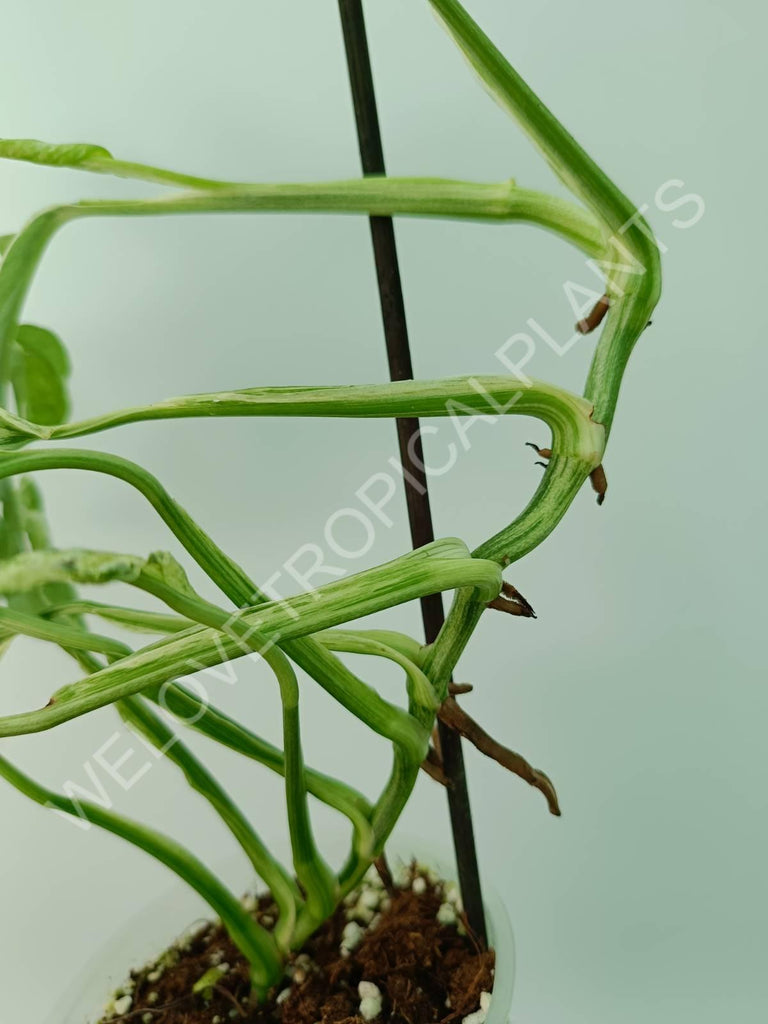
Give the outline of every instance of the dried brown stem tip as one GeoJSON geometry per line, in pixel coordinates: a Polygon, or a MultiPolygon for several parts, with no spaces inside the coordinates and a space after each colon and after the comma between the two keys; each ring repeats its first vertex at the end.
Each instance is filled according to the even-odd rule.
{"type": "Polygon", "coordinates": [[[576,330],[580,333],[585,335],[596,329],[601,323],[610,308],[610,300],[608,295],[603,295],[598,301],[588,315],[576,323],[576,330]]]}
{"type": "Polygon", "coordinates": [[[512,615],[533,618],[537,617],[533,608],[523,595],[511,584],[504,582],[502,586],[502,592],[498,597],[488,604],[488,608],[499,610],[512,615]]]}
{"type": "Polygon", "coordinates": [[[561,813],[555,788],[549,778],[543,773],[533,768],[523,757],[500,744],[487,733],[464,711],[452,697],[448,697],[437,714],[442,721],[472,743],[479,751],[492,759],[543,793],[547,801],[550,812],[559,817],[561,813]]]}
{"type": "Polygon", "coordinates": [[[535,450],[537,454],[546,459],[550,459],[552,455],[552,450],[548,448],[541,448],[533,442],[525,442],[526,446],[530,447],[535,450]]]}
{"type": "Polygon", "coordinates": [[[374,861],[374,865],[381,881],[386,891],[391,894],[393,893],[395,888],[394,884],[394,880],[385,854],[383,853],[374,861]]]}
{"type": "Polygon", "coordinates": [[[598,505],[602,505],[604,501],[607,490],[607,480],[605,472],[601,464],[594,469],[590,475],[590,479],[593,489],[597,494],[597,501],[598,505]]]}
{"type": "Polygon", "coordinates": [[[474,688],[472,684],[464,683],[458,683],[450,682],[448,689],[449,694],[454,696],[466,694],[472,692],[474,688]]]}
{"type": "Polygon", "coordinates": [[[434,747],[430,746],[426,757],[421,765],[422,770],[434,780],[447,788],[451,783],[445,774],[442,759],[440,755],[434,747]]]}

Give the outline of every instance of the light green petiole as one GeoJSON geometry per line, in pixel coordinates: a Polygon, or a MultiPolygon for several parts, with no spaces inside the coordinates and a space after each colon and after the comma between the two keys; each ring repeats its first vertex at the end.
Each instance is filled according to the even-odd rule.
{"type": "Polygon", "coordinates": [[[412,714],[425,719],[427,723],[431,722],[439,705],[438,701],[428,678],[417,664],[399,650],[382,641],[360,632],[339,630],[331,630],[315,634],[315,639],[332,651],[382,657],[394,662],[404,669],[408,682],[408,691],[412,714]]]}
{"type": "MultiPolygon", "coordinates": [[[[141,691],[146,687],[213,666],[243,655],[243,635],[257,635],[273,643],[290,641],[422,596],[453,588],[476,587],[488,602],[499,593],[501,577],[496,563],[468,557],[466,548],[460,541],[440,541],[384,565],[347,578],[331,582],[318,590],[279,602],[273,602],[228,618],[227,633],[216,628],[196,627],[155,644],[55,693],[52,704],[42,710],[0,719],[0,736],[40,731],[141,691]]],[[[382,699],[368,686],[365,690],[341,693],[339,699],[373,729],[409,750],[411,757],[419,763],[426,751],[426,731],[410,716],[382,699]]],[[[170,595],[178,609],[191,599],[170,595]]]]}
{"type": "MultiPolygon", "coordinates": [[[[264,740],[214,706],[177,683],[145,690],[145,695],[179,718],[186,726],[284,776],[285,772],[285,757],[283,751],[264,740]]],[[[305,766],[305,775],[308,792],[319,800],[348,818],[355,832],[355,843],[359,859],[369,862],[373,847],[370,819],[373,808],[362,794],[340,781],[305,766]]]]}
{"type": "Polygon", "coordinates": [[[124,721],[138,731],[181,769],[189,785],[208,801],[230,830],[250,860],[256,873],[268,886],[278,908],[279,916],[274,932],[276,942],[282,951],[289,949],[296,922],[297,911],[302,901],[296,885],[281,865],[270,853],[247,819],[211,774],[178,737],[147,705],[138,695],[118,702],[116,706],[124,721]]]}
{"type": "Polygon", "coordinates": [[[279,417],[392,418],[406,416],[460,418],[470,416],[498,417],[508,415],[526,415],[542,419],[557,437],[564,454],[583,459],[590,469],[599,463],[604,448],[604,430],[592,421],[592,407],[589,402],[560,388],[538,381],[507,376],[471,376],[423,382],[408,381],[386,384],[327,387],[274,387],[188,396],[53,427],[43,427],[20,420],[6,426],[6,441],[17,443],[39,440],[65,440],[92,434],[126,424],[156,420],[204,417],[279,417]]]}
{"type": "Polygon", "coordinates": [[[244,909],[238,900],[205,865],[179,844],[156,831],[89,802],[66,798],[37,784],[0,755],[0,776],[33,801],[89,822],[118,836],[138,847],[171,869],[200,894],[222,919],[231,937],[250,964],[254,987],[262,996],[280,977],[284,968],[273,938],[244,909]]]}
{"type": "Polygon", "coordinates": [[[661,274],[659,250],[652,231],[636,206],[602,170],[530,88],[457,0],[428,0],[493,97],[513,115],[569,190],[586,204],[602,226],[607,245],[602,258],[613,302],[593,360],[586,388],[586,396],[595,405],[595,421],[610,429],[623,373],[630,354],[660,296],[661,274]]]}

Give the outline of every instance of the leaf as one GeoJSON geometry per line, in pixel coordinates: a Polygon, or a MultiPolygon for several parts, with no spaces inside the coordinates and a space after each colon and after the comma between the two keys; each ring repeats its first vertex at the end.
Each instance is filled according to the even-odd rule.
{"type": "Polygon", "coordinates": [[[70,167],[77,167],[95,158],[113,159],[109,151],[98,145],[84,143],[64,144],[51,144],[32,139],[0,139],[0,158],[26,161],[49,166],[70,167]]]}
{"type": "Polygon", "coordinates": [[[50,550],[23,553],[0,562],[0,593],[6,595],[23,593],[42,586],[58,583],[102,584],[116,580],[130,582],[137,578],[146,561],[136,556],[79,549],[61,551],[50,550]]]}
{"type": "Polygon", "coordinates": [[[195,983],[192,989],[193,993],[202,995],[206,1001],[211,1001],[213,994],[213,989],[218,983],[228,972],[229,968],[229,964],[222,964],[213,967],[206,971],[195,983]]]}
{"type": "Polygon", "coordinates": [[[16,234],[8,234],[0,236],[0,257],[5,255],[5,254],[10,247],[16,236],[16,234]]]}
{"type": "Polygon", "coordinates": [[[150,554],[143,567],[143,574],[151,577],[180,593],[190,597],[199,598],[189,582],[186,572],[176,559],[168,552],[158,551],[150,554]]]}
{"type": "Polygon", "coordinates": [[[18,327],[15,337],[16,346],[14,352],[11,376],[20,415],[34,423],[46,426],[56,425],[66,421],[69,414],[69,399],[66,381],[70,372],[70,364],[67,352],[61,340],[52,331],[30,324],[25,324],[18,327]]]}

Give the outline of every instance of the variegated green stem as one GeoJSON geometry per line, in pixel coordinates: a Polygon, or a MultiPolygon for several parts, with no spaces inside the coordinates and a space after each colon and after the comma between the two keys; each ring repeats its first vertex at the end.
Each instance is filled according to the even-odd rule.
{"type": "Polygon", "coordinates": [[[338,893],[336,877],[323,859],[316,845],[309,812],[304,764],[300,738],[299,689],[295,674],[286,656],[279,650],[275,670],[280,686],[283,711],[283,731],[285,792],[293,859],[296,876],[306,895],[306,902],[300,913],[293,937],[293,948],[301,948],[307,938],[335,909],[338,893]]]}
{"type": "MultiPolygon", "coordinates": [[[[14,481],[8,479],[0,481],[0,502],[2,506],[2,515],[0,519],[0,557],[9,558],[24,550],[24,525],[20,497],[14,481]]],[[[8,601],[9,607],[34,616],[40,606],[39,596],[33,592],[13,595],[8,601]]],[[[0,420],[2,417],[2,410],[0,410],[0,420]]]]}
{"type": "Polygon", "coordinates": [[[471,376],[432,381],[406,381],[384,384],[325,387],[269,387],[182,397],[139,408],[129,409],[59,426],[43,427],[20,420],[6,426],[6,439],[15,443],[42,440],[61,440],[88,435],[129,423],[181,418],[212,417],[284,417],[391,418],[409,416],[461,418],[483,416],[495,421],[504,415],[527,415],[541,419],[568,446],[560,453],[578,456],[590,461],[592,468],[599,463],[604,448],[604,430],[592,421],[592,405],[584,399],[558,387],[527,378],[519,379],[508,376],[471,376]]]}
{"type": "Polygon", "coordinates": [[[243,617],[231,615],[198,597],[179,592],[148,573],[142,572],[135,581],[136,585],[157,597],[174,610],[235,640],[242,653],[256,653],[269,665],[279,683],[283,712],[284,772],[288,821],[296,876],[306,895],[306,903],[301,909],[293,937],[303,936],[299,945],[334,910],[337,895],[336,882],[332,872],[323,860],[314,840],[307,799],[307,790],[300,736],[299,691],[295,674],[287,657],[275,644],[274,640],[261,632],[243,617]]]}
{"type": "MultiPolygon", "coordinates": [[[[244,646],[264,656],[280,682],[283,705],[285,754],[281,756],[282,773],[285,777],[289,823],[297,877],[307,895],[306,904],[301,911],[292,940],[293,948],[299,948],[308,936],[332,911],[338,896],[337,883],[318,851],[313,838],[306,799],[308,790],[299,736],[298,705],[298,688],[295,675],[285,655],[242,621],[200,599],[176,592],[151,577],[140,574],[136,582],[141,587],[198,622],[205,623],[227,634],[234,634],[244,646]]],[[[140,698],[127,698],[116,703],[122,715],[133,721],[184,770],[191,784],[213,800],[224,817],[227,810],[218,787],[169,729],[134,703],[140,698]]],[[[375,640],[349,632],[328,632],[320,634],[321,642],[341,650],[382,656],[392,659],[405,668],[417,693],[412,710],[428,728],[432,724],[436,704],[428,682],[416,665],[395,649],[375,640]]],[[[338,882],[348,891],[351,879],[359,879],[370,862],[372,845],[368,838],[370,827],[366,816],[360,829],[359,810],[353,819],[358,840],[338,882]],[[359,842],[362,831],[365,842],[359,842]]],[[[279,903],[280,886],[271,879],[271,867],[266,850],[256,846],[259,862],[255,868],[269,884],[279,903]]],[[[408,639],[396,634],[382,633],[404,647],[408,639]]],[[[252,829],[245,823],[249,855],[252,829]]],[[[280,931],[281,944],[292,933],[280,931]]],[[[164,701],[168,700],[170,687],[162,690],[164,701]]],[[[195,715],[200,710],[192,699],[195,715]]],[[[349,793],[344,804],[349,807],[349,793]]]]}
{"type": "MultiPolygon", "coordinates": [[[[116,456],[93,452],[59,449],[57,450],[0,454],[0,480],[22,473],[59,469],[77,469],[103,473],[124,481],[136,489],[145,497],[186,550],[229,599],[239,607],[248,606],[268,600],[235,562],[229,558],[168,493],[154,476],[134,463],[116,456]]],[[[285,642],[282,646],[291,657],[336,699],[355,714],[364,709],[367,702],[377,704],[377,695],[318,643],[310,638],[285,642]]],[[[387,716],[379,709],[379,726],[387,716]]]]}
{"type": "Polygon", "coordinates": [[[0,756],[0,775],[21,792],[35,802],[89,822],[118,836],[138,847],[171,869],[200,894],[222,919],[230,936],[250,964],[253,985],[259,995],[265,995],[267,990],[280,979],[283,971],[282,960],[272,936],[247,913],[238,900],[205,865],[179,844],[158,832],[91,803],[62,797],[38,784],[0,756]]]}
{"type": "Polygon", "coordinates": [[[60,469],[89,471],[104,474],[123,481],[137,490],[149,503],[191,556],[228,597],[239,607],[250,605],[260,598],[266,599],[242,570],[210,537],[168,493],[153,475],[133,462],[110,454],[69,449],[43,452],[0,452],[0,481],[19,474],[60,469]]]}
{"type": "MultiPolygon", "coordinates": [[[[510,565],[538,546],[556,527],[583,485],[590,471],[589,465],[583,461],[562,456],[556,439],[553,443],[553,454],[537,490],[528,505],[514,522],[484,543],[472,553],[475,557],[493,560],[503,567],[510,565]]],[[[441,699],[445,698],[450,677],[486,606],[483,595],[470,588],[457,594],[440,634],[426,656],[423,666],[441,699]]]]}
{"type": "Polygon", "coordinates": [[[53,619],[75,617],[88,615],[95,616],[124,628],[144,633],[157,633],[165,635],[184,631],[195,625],[194,621],[181,616],[105,604],[95,601],[75,599],[64,604],[53,605],[41,612],[44,617],[53,619]]]}
{"type": "MultiPolygon", "coordinates": [[[[87,469],[108,474],[131,484],[147,499],[188,552],[237,607],[266,600],[252,581],[204,532],[170,496],[155,477],[133,463],[115,456],[60,450],[52,452],[27,452],[0,456],[0,479],[19,473],[49,469],[87,469]]],[[[369,687],[320,644],[308,638],[286,642],[282,645],[287,654],[331,695],[355,715],[362,715],[372,708],[376,718],[376,730],[381,732],[387,721],[389,706],[369,687]]],[[[398,735],[393,740],[396,749],[391,784],[399,787],[395,796],[385,793],[380,800],[388,806],[407,800],[408,795],[403,788],[404,773],[398,770],[400,763],[419,763],[426,748],[426,738],[417,741],[413,754],[401,753],[400,745],[411,746],[411,737],[398,735]]],[[[379,850],[389,834],[381,823],[391,830],[397,820],[391,816],[378,815],[379,825],[374,838],[379,850]]],[[[365,859],[361,851],[358,860],[353,858],[345,875],[350,887],[360,871],[357,865],[365,859]]],[[[357,850],[362,851],[363,843],[359,841],[357,850]]]]}
{"type": "MultiPolygon", "coordinates": [[[[152,687],[143,694],[181,720],[188,727],[225,746],[263,765],[281,776],[285,776],[285,757],[283,751],[259,737],[240,723],[230,718],[209,701],[205,701],[178,683],[152,687]]],[[[372,855],[372,833],[369,819],[372,813],[372,806],[365,796],[346,784],[305,766],[305,775],[308,792],[322,802],[345,816],[351,822],[355,836],[356,857],[369,863],[372,855]]]]}
{"type": "Polygon", "coordinates": [[[515,117],[567,187],[586,204],[604,227],[607,244],[607,257],[601,266],[607,273],[609,293],[614,301],[594,357],[587,382],[586,396],[595,406],[595,421],[610,430],[623,374],[629,356],[660,296],[661,276],[659,251],[653,233],[638,209],[603,171],[529,87],[504,56],[473,20],[458,0],[430,0],[431,4],[476,72],[499,103],[515,117]]]}
{"type": "MultiPolygon", "coordinates": [[[[177,717],[183,724],[222,745],[257,762],[284,777],[286,773],[286,763],[283,751],[259,737],[241,724],[230,718],[208,701],[204,701],[177,683],[168,683],[145,690],[141,695],[159,705],[164,711],[177,717]]],[[[353,827],[354,841],[350,863],[356,867],[360,864],[368,865],[372,857],[373,841],[370,819],[373,809],[369,801],[359,792],[338,780],[304,766],[307,791],[318,800],[347,817],[353,827]]],[[[82,650],[70,648],[70,653],[90,674],[103,668],[91,655],[82,650]]],[[[166,752],[187,750],[169,729],[167,735],[156,735],[157,745],[166,752]]],[[[254,866],[276,894],[280,883],[273,883],[267,871],[254,862],[254,866]]],[[[342,873],[342,882],[352,869],[348,865],[342,873]]],[[[83,602],[82,612],[89,613],[89,602],[83,602]]],[[[144,613],[137,613],[140,622],[144,613]]],[[[121,708],[125,702],[119,702],[117,706],[121,708]]]]}
{"type": "MultiPolygon", "coordinates": [[[[592,420],[605,428],[603,447],[613,418],[624,368],[635,342],[646,325],[659,296],[661,275],[658,249],[650,229],[636,209],[541,102],[457,0],[429,0],[484,83],[501,104],[515,116],[568,187],[585,202],[605,228],[610,258],[600,266],[607,272],[612,305],[591,366],[585,395],[593,404],[592,420]]],[[[555,526],[584,482],[587,466],[565,459],[556,440],[552,446],[554,454],[535,496],[517,520],[474,551],[475,556],[496,559],[506,566],[539,544],[555,526]]],[[[444,627],[424,664],[439,693],[444,693],[452,671],[484,608],[479,596],[469,591],[458,594],[444,627]]]]}
{"type": "Polygon", "coordinates": [[[411,714],[419,718],[427,725],[431,725],[439,704],[429,679],[417,664],[398,650],[382,641],[355,631],[330,630],[315,635],[316,640],[333,651],[381,657],[392,661],[402,667],[406,673],[411,714]]]}
{"type": "Polygon", "coordinates": [[[229,829],[248,857],[257,874],[268,886],[278,908],[279,916],[274,931],[275,939],[280,949],[288,951],[302,901],[295,883],[280,864],[271,854],[248,820],[213,776],[181,741],[176,733],[153,712],[139,696],[127,698],[117,703],[117,709],[126,722],[141,733],[167,757],[181,769],[190,786],[208,801],[229,829]]]}
{"type": "MultiPolygon", "coordinates": [[[[469,586],[478,587],[488,602],[499,592],[501,577],[496,563],[469,557],[461,541],[439,541],[391,562],[356,575],[329,583],[314,592],[261,606],[233,617],[239,623],[236,635],[213,628],[196,628],[160,641],[81,681],[58,690],[49,706],[36,712],[0,719],[0,736],[43,730],[135,693],[150,685],[213,666],[244,654],[240,629],[252,636],[258,634],[271,643],[290,641],[339,624],[435,592],[469,586]]],[[[426,731],[413,717],[380,698],[370,687],[347,689],[344,681],[336,685],[340,700],[373,729],[409,750],[411,758],[422,760],[426,750],[426,731]]],[[[182,608],[182,598],[172,597],[182,608]]]]}
{"type": "Polygon", "coordinates": [[[527,221],[555,231],[593,257],[602,257],[606,251],[603,233],[589,213],[556,197],[518,188],[511,182],[492,185],[436,180],[374,178],[339,182],[310,184],[253,185],[229,191],[190,192],[149,200],[94,200],[54,207],[37,215],[15,238],[5,253],[0,271],[0,382],[8,379],[11,342],[28,289],[48,242],[60,227],[76,219],[109,216],[143,216],[202,213],[284,211],[429,216],[504,221],[527,221]]]}
{"type": "Polygon", "coordinates": [[[23,613],[10,608],[0,607],[0,627],[3,632],[24,635],[34,638],[48,641],[63,647],[100,653],[120,658],[131,652],[126,645],[112,638],[92,633],[80,628],[46,620],[37,615],[23,613]]]}
{"type": "MultiPolygon", "coordinates": [[[[267,849],[246,818],[215,779],[169,727],[137,695],[116,703],[117,710],[125,720],[140,732],[182,770],[189,784],[208,801],[242,847],[258,874],[270,888],[279,911],[279,919],[274,931],[275,939],[282,950],[288,950],[296,921],[300,896],[295,884],[267,849]]],[[[66,618],[74,623],[62,625],[32,616],[23,617],[38,622],[38,629],[45,627],[46,635],[36,634],[42,638],[58,643],[68,651],[89,674],[98,671],[103,667],[91,652],[100,651],[113,658],[120,658],[133,653],[126,645],[113,641],[111,648],[94,643],[102,639],[85,631],[82,622],[82,610],[71,604],[66,618]]],[[[51,540],[40,495],[34,492],[31,496],[39,514],[35,530],[30,532],[30,540],[34,549],[39,552],[50,548],[51,540]]],[[[70,582],[65,581],[47,585],[47,589],[63,599],[72,598],[77,595],[70,582]]],[[[19,626],[19,615],[14,615],[15,623],[9,622],[7,612],[5,626],[19,626]]],[[[29,627],[25,632],[31,636],[34,623],[21,623],[29,627]]]]}
{"type": "MultiPolygon", "coordinates": [[[[350,630],[346,629],[342,633],[383,644],[396,651],[415,665],[421,667],[427,652],[426,646],[407,634],[395,631],[378,629],[350,630]]],[[[330,630],[315,634],[315,639],[327,646],[325,641],[334,637],[339,631],[330,630]]]]}

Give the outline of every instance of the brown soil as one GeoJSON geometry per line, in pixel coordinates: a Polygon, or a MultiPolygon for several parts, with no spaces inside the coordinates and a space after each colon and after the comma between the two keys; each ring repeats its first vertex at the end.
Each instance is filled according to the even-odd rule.
{"type": "MultiPolygon", "coordinates": [[[[493,989],[494,951],[482,950],[465,928],[440,924],[435,916],[442,901],[442,886],[425,878],[424,892],[414,892],[411,887],[391,891],[391,904],[348,956],[339,954],[342,935],[347,920],[343,906],[315,933],[289,965],[287,978],[270,993],[267,1001],[254,1009],[248,1009],[248,966],[220,925],[208,925],[165,956],[165,965],[159,980],[152,966],[132,973],[132,1002],[129,1012],[104,1018],[101,1024],[120,1022],[138,1024],[231,1024],[367,1024],[359,1014],[358,983],[363,980],[375,983],[382,993],[382,1011],[373,1024],[420,1024],[456,1022],[478,1009],[481,993],[493,989]],[[229,969],[205,995],[191,993],[196,982],[217,963],[228,963],[229,969]]],[[[268,896],[258,900],[254,915],[268,926],[274,921],[275,908],[268,896]]]]}

